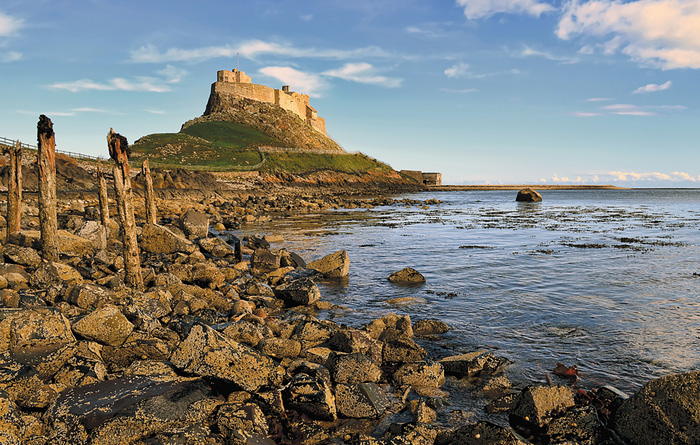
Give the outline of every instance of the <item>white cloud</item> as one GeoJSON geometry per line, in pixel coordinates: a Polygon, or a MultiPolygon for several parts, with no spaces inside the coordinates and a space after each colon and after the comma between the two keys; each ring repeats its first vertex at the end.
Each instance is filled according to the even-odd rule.
{"type": "Polygon", "coordinates": [[[399,87],[403,80],[399,78],[393,78],[374,74],[375,70],[370,63],[362,63],[349,63],[340,68],[323,72],[322,74],[327,76],[340,78],[346,80],[360,83],[376,85],[391,88],[399,87]]]}
{"type": "Polygon", "coordinates": [[[668,174],[657,172],[641,173],[635,172],[613,171],[607,173],[613,181],[650,181],[655,180],[668,181],[672,179],[672,176],[668,174]]]}
{"type": "Polygon", "coordinates": [[[24,20],[20,19],[10,16],[0,12],[0,37],[9,36],[13,34],[18,30],[24,26],[24,20]]]}
{"type": "Polygon", "coordinates": [[[668,89],[671,87],[672,83],[670,80],[662,84],[648,84],[644,86],[638,88],[633,91],[633,95],[634,94],[663,91],[668,89]]]}
{"type": "Polygon", "coordinates": [[[132,62],[149,63],[182,62],[198,62],[214,58],[231,58],[239,55],[253,60],[260,55],[266,54],[298,58],[336,59],[340,60],[361,57],[388,57],[387,53],[377,46],[371,46],[347,50],[329,49],[321,50],[313,48],[296,48],[289,44],[283,43],[267,42],[259,40],[249,40],[237,46],[225,45],[190,49],[176,48],[171,48],[162,52],[153,45],[147,45],[131,52],[131,58],[132,62]]]}
{"type": "Polygon", "coordinates": [[[12,62],[14,62],[22,59],[23,58],[23,54],[19,52],[11,51],[10,52],[0,55],[0,61],[7,63],[12,62]]]}
{"type": "Polygon", "coordinates": [[[470,68],[469,64],[464,63],[460,62],[446,69],[443,73],[448,76],[446,77],[453,78],[467,77],[471,76],[470,68]]]}
{"type": "Polygon", "coordinates": [[[595,97],[593,98],[589,98],[585,100],[588,102],[595,102],[610,101],[613,99],[609,98],[599,97],[595,97]]]}
{"type": "Polygon", "coordinates": [[[599,116],[603,115],[601,113],[589,112],[574,112],[570,113],[574,116],[579,117],[592,117],[599,116]]]}
{"type": "Polygon", "coordinates": [[[700,69],[700,2],[696,0],[641,0],[626,2],[615,0],[570,0],[563,6],[563,13],[558,25],[557,36],[563,39],[569,39],[576,35],[597,37],[605,40],[601,46],[605,54],[623,53],[635,61],[666,69],[689,68],[700,69]]]}
{"type": "Polygon", "coordinates": [[[261,68],[260,72],[265,75],[275,78],[286,84],[290,85],[293,90],[306,94],[312,97],[320,97],[322,91],[326,88],[326,84],[321,77],[315,74],[303,72],[290,67],[272,66],[261,68]]]}
{"type": "Polygon", "coordinates": [[[642,116],[655,116],[659,113],[642,109],[642,107],[636,105],[628,104],[615,104],[611,105],[605,106],[601,108],[615,114],[619,115],[642,116]]]}
{"type": "Polygon", "coordinates": [[[60,82],[49,85],[49,88],[54,89],[66,90],[70,92],[77,92],[93,90],[100,91],[124,91],[147,92],[157,92],[159,93],[171,91],[170,87],[162,84],[161,80],[149,77],[137,77],[135,81],[122,78],[114,78],[105,83],[95,82],[89,79],[83,79],[70,82],[60,82]]]}
{"type": "Polygon", "coordinates": [[[109,113],[109,112],[105,110],[88,107],[83,107],[81,108],[76,108],[72,109],[73,112],[94,113],[109,113]]]}
{"type": "Polygon", "coordinates": [[[166,111],[154,109],[146,109],[143,111],[145,111],[152,114],[161,115],[167,114],[166,111]]]}
{"type": "Polygon", "coordinates": [[[571,64],[578,63],[579,59],[571,57],[565,56],[561,56],[555,55],[549,52],[544,51],[536,50],[532,48],[525,46],[523,50],[515,56],[522,57],[541,57],[553,61],[561,62],[565,64],[571,64]]]}
{"type": "Polygon", "coordinates": [[[457,4],[463,7],[465,16],[469,19],[480,19],[489,17],[499,13],[522,14],[526,14],[538,17],[543,13],[556,10],[553,6],[548,3],[540,2],[536,0],[457,0],[457,4]]]}
{"type": "Polygon", "coordinates": [[[158,75],[159,74],[165,78],[167,83],[179,83],[189,72],[185,70],[171,65],[167,65],[163,70],[158,71],[158,75]]]}

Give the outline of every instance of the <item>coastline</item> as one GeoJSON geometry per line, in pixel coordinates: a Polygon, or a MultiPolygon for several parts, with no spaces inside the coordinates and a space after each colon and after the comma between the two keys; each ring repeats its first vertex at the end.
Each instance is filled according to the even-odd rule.
{"type": "Polygon", "coordinates": [[[629,188],[620,187],[611,185],[556,185],[536,184],[534,185],[452,185],[430,186],[426,187],[430,191],[487,191],[510,190],[519,190],[527,188],[535,190],[628,190],[629,188]]]}

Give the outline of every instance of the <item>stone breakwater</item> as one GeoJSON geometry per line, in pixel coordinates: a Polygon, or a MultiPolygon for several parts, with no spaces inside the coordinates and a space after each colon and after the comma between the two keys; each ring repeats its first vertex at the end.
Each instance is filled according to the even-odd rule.
{"type": "MultiPolygon", "coordinates": [[[[450,329],[443,321],[391,314],[359,327],[342,326],[323,316],[335,306],[323,299],[316,282],[344,279],[353,260],[342,250],[313,262],[283,248],[283,240],[273,234],[246,239],[241,260],[225,235],[241,226],[280,217],[286,213],[393,204],[429,206],[440,202],[306,195],[298,193],[294,196],[249,196],[234,200],[158,200],[159,224],[139,224],[140,257],[146,291],[126,288],[119,226],[101,227],[95,200],[64,201],[59,211],[59,261],[47,262],[40,259],[37,213],[32,201],[26,203],[22,232],[3,244],[0,281],[0,444],[217,444],[352,444],[697,443],[700,436],[700,373],[689,373],[653,380],[630,398],[609,387],[580,391],[565,377],[553,383],[514,388],[507,377],[508,361],[488,351],[466,351],[458,356],[428,356],[427,346],[450,329]],[[478,414],[454,410],[452,400],[466,389],[484,403],[476,407],[478,414]]],[[[418,281],[419,271],[407,269],[392,279],[418,281]]],[[[143,221],[143,207],[137,207],[137,221],[143,221]]]]}

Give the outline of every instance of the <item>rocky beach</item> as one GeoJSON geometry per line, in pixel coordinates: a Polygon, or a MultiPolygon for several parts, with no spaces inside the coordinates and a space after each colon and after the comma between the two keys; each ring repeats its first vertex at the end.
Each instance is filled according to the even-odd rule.
{"type": "MultiPolygon", "coordinates": [[[[0,267],[0,442],[10,444],[485,444],[621,444],[700,443],[699,374],[677,374],[654,380],[629,397],[612,387],[577,389],[578,369],[561,364],[527,387],[513,386],[507,375],[509,361],[484,348],[446,356],[428,354],[431,344],[451,329],[443,320],[389,314],[357,328],[336,323],[322,315],[336,307],[319,291],[318,283],[345,279],[353,260],[341,250],[321,258],[305,258],[285,248],[284,239],[275,233],[261,233],[236,242],[238,229],[294,214],[326,211],[330,209],[401,205],[431,208],[440,202],[391,198],[407,186],[325,174],[309,178],[243,176],[218,178],[206,173],[152,171],[156,194],[156,224],[147,222],[144,174],[134,175],[134,205],[142,286],[127,286],[122,228],[112,198],[108,225],[101,224],[95,169],[58,157],[58,259],[47,261],[41,247],[40,214],[30,166],[26,166],[21,232],[2,236],[3,263],[0,267]],[[456,393],[473,395],[479,415],[452,407],[456,393]]],[[[425,279],[410,267],[386,277],[399,285],[412,286],[425,279]]],[[[7,185],[6,167],[1,180],[7,185]]]]}

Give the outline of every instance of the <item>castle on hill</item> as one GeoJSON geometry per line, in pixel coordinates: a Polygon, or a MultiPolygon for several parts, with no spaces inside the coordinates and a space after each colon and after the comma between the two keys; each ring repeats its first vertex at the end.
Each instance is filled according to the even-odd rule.
{"type": "Polygon", "coordinates": [[[252,83],[251,77],[246,75],[243,71],[234,69],[230,71],[226,70],[217,70],[217,80],[212,86],[212,93],[216,92],[222,94],[231,95],[276,105],[295,114],[310,125],[315,130],[327,136],[325,119],[318,116],[317,111],[310,105],[309,96],[304,94],[291,91],[287,84],[280,89],[274,89],[267,86],[252,83]]]}

